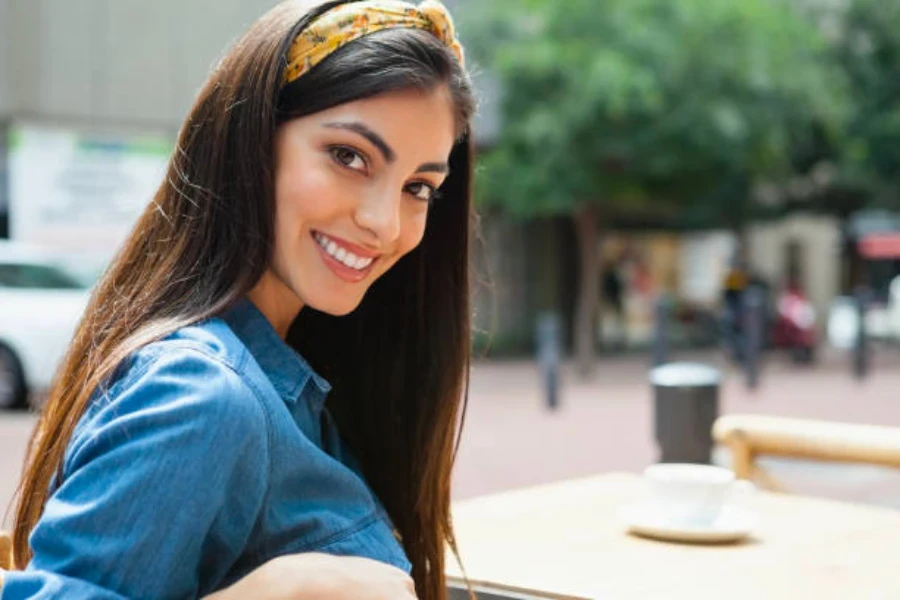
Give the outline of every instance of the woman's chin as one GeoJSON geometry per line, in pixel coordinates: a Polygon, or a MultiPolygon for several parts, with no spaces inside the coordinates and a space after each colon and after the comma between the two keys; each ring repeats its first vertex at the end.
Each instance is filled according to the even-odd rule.
{"type": "Polygon", "coordinates": [[[362,298],[351,301],[327,301],[319,303],[310,303],[306,305],[317,311],[331,316],[338,317],[346,316],[353,312],[359,307],[362,298]]]}

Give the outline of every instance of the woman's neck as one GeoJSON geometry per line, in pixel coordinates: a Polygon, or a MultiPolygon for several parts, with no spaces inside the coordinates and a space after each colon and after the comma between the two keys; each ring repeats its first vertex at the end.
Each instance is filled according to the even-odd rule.
{"type": "Polygon", "coordinates": [[[282,339],[286,338],[289,327],[303,307],[303,302],[270,270],[265,273],[257,284],[248,294],[249,299],[266,318],[282,339]]]}

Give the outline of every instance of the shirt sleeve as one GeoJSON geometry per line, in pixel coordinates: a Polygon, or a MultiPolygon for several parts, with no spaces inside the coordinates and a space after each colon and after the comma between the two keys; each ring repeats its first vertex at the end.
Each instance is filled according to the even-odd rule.
{"type": "Polygon", "coordinates": [[[62,484],[54,491],[29,541],[35,556],[24,571],[5,572],[0,599],[46,598],[91,599],[193,598],[211,591],[223,578],[246,544],[262,506],[269,474],[267,416],[253,392],[229,366],[197,350],[177,348],[147,362],[113,388],[71,442],[66,457],[62,484]]]}

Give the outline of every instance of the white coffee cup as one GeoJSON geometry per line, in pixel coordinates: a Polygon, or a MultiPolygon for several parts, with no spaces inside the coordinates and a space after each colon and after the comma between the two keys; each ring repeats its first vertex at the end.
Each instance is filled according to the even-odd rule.
{"type": "Polygon", "coordinates": [[[752,483],[736,479],[734,473],[728,469],[710,465],[679,463],[659,463],[647,467],[643,472],[647,483],[647,506],[667,522],[690,526],[710,526],[715,522],[735,493],[746,493],[755,489],[752,483]]]}

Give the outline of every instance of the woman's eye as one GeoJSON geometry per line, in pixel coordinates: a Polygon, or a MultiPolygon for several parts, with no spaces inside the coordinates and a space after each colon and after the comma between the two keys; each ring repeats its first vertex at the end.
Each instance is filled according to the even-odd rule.
{"type": "Polygon", "coordinates": [[[435,188],[429,184],[422,182],[413,182],[407,186],[407,192],[411,194],[420,200],[427,202],[433,201],[437,197],[437,192],[435,188]]]}
{"type": "Polygon", "coordinates": [[[359,171],[364,171],[367,165],[365,160],[360,153],[350,148],[341,146],[329,148],[332,159],[341,166],[359,171]]]}

